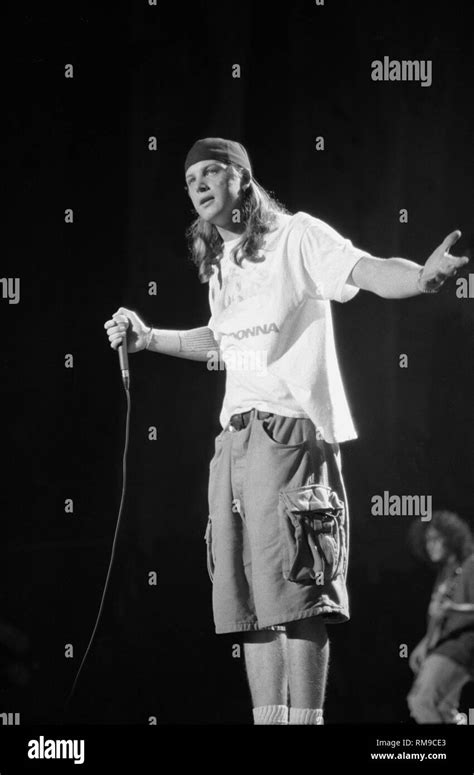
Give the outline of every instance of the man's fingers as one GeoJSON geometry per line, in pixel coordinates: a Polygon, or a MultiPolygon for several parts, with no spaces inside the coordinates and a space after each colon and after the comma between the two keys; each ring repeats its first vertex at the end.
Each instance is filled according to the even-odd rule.
{"type": "Polygon", "coordinates": [[[125,325],[128,329],[129,323],[129,319],[124,315],[115,313],[112,317],[116,323],[116,324],[121,323],[125,324],[125,325]]]}
{"type": "Polygon", "coordinates": [[[460,230],[456,230],[447,235],[442,244],[444,251],[449,251],[450,247],[458,241],[462,234],[460,230]]]}
{"type": "Polygon", "coordinates": [[[462,256],[458,257],[452,257],[455,258],[457,267],[459,268],[465,265],[465,264],[469,263],[469,258],[466,256],[462,256]]]}
{"type": "Polygon", "coordinates": [[[107,321],[104,325],[104,328],[107,329],[113,326],[117,326],[123,323],[124,329],[128,329],[130,322],[129,318],[123,315],[118,315],[120,314],[115,313],[112,318],[107,321]]]}
{"type": "Polygon", "coordinates": [[[445,255],[447,260],[449,263],[449,268],[454,268],[458,269],[460,268],[469,262],[469,258],[465,256],[455,256],[451,254],[447,253],[445,255]]]}

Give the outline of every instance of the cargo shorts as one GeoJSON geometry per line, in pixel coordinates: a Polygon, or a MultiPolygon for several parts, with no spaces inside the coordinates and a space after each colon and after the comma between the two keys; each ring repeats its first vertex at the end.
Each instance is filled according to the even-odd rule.
{"type": "Polygon", "coordinates": [[[212,599],[215,630],[217,634],[285,627],[285,623],[316,616],[330,624],[349,620],[349,608],[346,584],[348,559],[349,521],[346,495],[341,470],[339,446],[325,441],[309,418],[293,418],[253,409],[242,414],[233,415],[227,427],[216,436],[214,454],[209,466],[209,515],[205,534],[208,570],[212,585],[212,599]]]}

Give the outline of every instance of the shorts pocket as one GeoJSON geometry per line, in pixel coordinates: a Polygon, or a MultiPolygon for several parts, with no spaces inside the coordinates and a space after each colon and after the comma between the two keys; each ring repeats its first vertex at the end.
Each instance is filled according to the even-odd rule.
{"type": "Polygon", "coordinates": [[[344,503],[332,489],[323,485],[313,484],[280,492],[280,517],[282,521],[284,548],[284,576],[287,580],[307,585],[322,584],[335,578],[343,569],[346,557],[345,528],[345,516],[344,503]]]}
{"type": "Polygon", "coordinates": [[[205,535],[206,546],[207,562],[207,567],[210,580],[213,582],[214,578],[215,563],[215,559],[213,551],[212,532],[212,520],[209,514],[205,535]]]}
{"type": "Polygon", "coordinates": [[[297,448],[306,446],[307,442],[308,428],[304,418],[295,418],[272,414],[267,418],[260,420],[262,430],[265,435],[275,447],[292,447],[297,448]]]}

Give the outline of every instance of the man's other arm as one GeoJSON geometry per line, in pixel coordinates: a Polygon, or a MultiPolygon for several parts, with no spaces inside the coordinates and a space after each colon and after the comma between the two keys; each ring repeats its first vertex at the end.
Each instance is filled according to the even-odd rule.
{"type": "Polygon", "coordinates": [[[461,237],[461,232],[457,230],[447,236],[429,257],[424,266],[403,258],[389,258],[385,259],[368,256],[362,257],[355,265],[348,279],[348,284],[374,293],[384,298],[393,299],[406,298],[438,290],[446,280],[454,276],[461,267],[468,263],[469,259],[465,256],[458,257],[450,254],[449,249],[461,237]]]}

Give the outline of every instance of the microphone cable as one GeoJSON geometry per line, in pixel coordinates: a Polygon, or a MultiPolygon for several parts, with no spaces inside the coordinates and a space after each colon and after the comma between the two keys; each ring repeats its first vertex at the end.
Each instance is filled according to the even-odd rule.
{"type": "Polygon", "coordinates": [[[100,619],[108,586],[115,553],[116,545],[124,503],[126,490],[126,466],[129,441],[129,432],[131,408],[131,404],[128,374],[126,378],[122,373],[122,377],[127,399],[127,406],[125,430],[125,439],[122,463],[122,489],[119,510],[112,548],[106,579],[97,617],[91,637],[77,673],[71,690],[65,703],[64,708],[66,710],[73,695],[80,675],[93,641],[100,619]]]}

